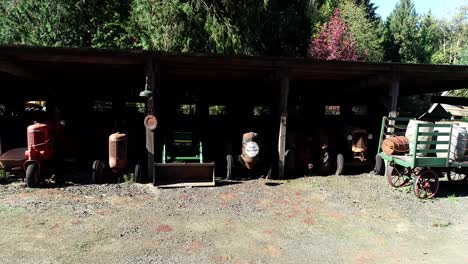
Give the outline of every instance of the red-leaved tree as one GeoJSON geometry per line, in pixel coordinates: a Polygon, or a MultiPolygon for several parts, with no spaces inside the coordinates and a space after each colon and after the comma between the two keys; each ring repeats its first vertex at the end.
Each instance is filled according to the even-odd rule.
{"type": "Polygon", "coordinates": [[[329,22],[325,23],[322,27],[316,38],[312,40],[309,49],[310,56],[317,59],[326,60],[358,61],[359,59],[356,48],[356,42],[352,34],[348,31],[348,27],[344,21],[340,17],[340,10],[336,9],[334,14],[331,18],[329,22]]]}

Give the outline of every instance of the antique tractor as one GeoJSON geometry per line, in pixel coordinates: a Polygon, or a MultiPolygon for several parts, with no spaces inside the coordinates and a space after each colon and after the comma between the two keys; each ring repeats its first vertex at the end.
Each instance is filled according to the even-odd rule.
{"type": "Polygon", "coordinates": [[[328,142],[328,137],[324,141],[320,140],[315,137],[308,137],[304,139],[301,145],[298,149],[298,158],[300,162],[299,166],[304,170],[302,172],[306,175],[332,175],[330,174],[340,175],[343,170],[344,158],[342,154],[337,152],[335,149],[330,149],[328,142]]]}
{"type": "Polygon", "coordinates": [[[380,174],[381,169],[377,168],[379,166],[374,166],[374,163],[377,162],[374,158],[375,153],[371,150],[377,149],[376,144],[378,143],[378,139],[374,138],[374,135],[367,129],[359,127],[353,127],[348,129],[346,138],[348,145],[347,150],[343,152],[345,154],[346,160],[347,165],[355,167],[363,167],[368,168],[364,171],[372,170],[373,166],[375,172],[380,174]]]}
{"type": "Polygon", "coordinates": [[[42,176],[45,176],[47,172],[50,172],[52,160],[53,160],[53,151],[51,133],[51,126],[46,124],[37,123],[27,127],[27,149],[25,152],[25,156],[26,160],[23,165],[25,172],[25,179],[27,187],[37,187],[40,181],[42,176]]]}
{"type": "Polygon", "coordinates": [[[166,136],[164,143],[161,163],[155,163],[156,172],[153,181],[154,186],[160,187],[215,186],[215,166],[214,162],[205,162],[203,156],[203,145],[202,140],[191,131],[173,131],[166,136]]]}
{"type": "MultiPolygon", "coordinates": [[[[108,141],[109,153],[108,158],[110,173],[112,175],[122,176],[128,169],[127,149],[128,141],[128,136],[124,133],[117,132],[110,135],[108,141]]],[[[92,183],[99,183],[103,182],[106,174],[110,174],[105,172],[105,163],[100,160],[95,160],[92,165],[92,169],[91,180],[92,183]]],[[[133,179],[137,182],[141,181],[143,170],[142,165],[138,163],[135,165],[133,179]]]]}
{"type": "Polygon", "coordinates": [[[237,178],[254,178],[263,176],[269,178],[274,171],[273,167],[275,163],[271,157],[267,156],[267,152],[257,133],[253,132],[249,132],[242,135],[242,153],[239,155],[228,154],[226,158],[227,164],[227,170],[226,179],[231,180],[237,178]]]}

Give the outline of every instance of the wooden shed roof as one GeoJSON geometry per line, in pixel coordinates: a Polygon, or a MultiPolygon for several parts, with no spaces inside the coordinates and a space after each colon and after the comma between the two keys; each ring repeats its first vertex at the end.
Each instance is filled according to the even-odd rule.
{"type": "Polygon", "coordinates": [[[393,78],[399,78],[400,82],[401,94],[415,94],[464,88],[468,87],[468,66],[431,65],[409,64],[321,61],[305,58],[235,56],[188,54],[176,54],[159,52],[135,50],[123,50],[68,48],[52,48],[21,46],[10,46],[0,46],[0,80],[39,80],[46,81],[51,80],[72,81],[76,80],[103,81],[111,80],[120,81],[141,82],[145,75],[145,66],[150,60],[158,64],[164,77],[169,80],[192,80],[236,81],[263,80],[271,78],[280,71],[287,71],[293,87],[298,87],[306,89],[314,87],[316,83],[338,83],[345,89],[368,90],[386,92],[387,82],[393,78]]]}

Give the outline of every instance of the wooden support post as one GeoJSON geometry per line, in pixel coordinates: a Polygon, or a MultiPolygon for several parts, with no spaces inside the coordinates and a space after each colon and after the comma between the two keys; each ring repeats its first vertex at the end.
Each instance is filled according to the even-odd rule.
{"type": "MultiPolygon", "coordinates": [[[[390,82],[389,92],[390,100],[391,101],[390,106],[389,117],[397,117],[399,112],[398,107],[398,102],[400,91],[400,82],[399,77],[397,73],[394,73],[393,77],[390,82]]],[[[392,133],[394,132],[394,128],[390,128],[389,127],[388,132],[392,133]]],[[[390,123],[390,125],[395,125],[395,121],[392,120],[388,123],[390,123]]]]}
{"type": "MultiPolygon", "coordinates": [[[[159,68],[154,65],[152,60],[149,60],[147,64],[146,73],[146,83],[149,87],[152,92],[152,97],[149,97],[147,101],[148,114],[155,114],[155,104],[158,94],[158,88],[157,81],[159,81],[159,68]]],[[[154,170],[155,164],[155,138],[154,131],[146,128],[146,141],[147,163],[147,174],[148,178],[154,182],[155,176],[155,168],[154,170]]]]}
{"type": "Polygon", "coordinates": [[[286,141],[287,121],[287,117],[288,113],[287,109],[288,107],[287,102],[288,104],[289,87],[290,83],[289,82],[289,78],[286,71],[281,71],[281,94],[279,111],[280,115],[279,137],[278,140],[278,152],[279,156],[278,163],[278,178],[283,179],[285,175],[285,161],[286,157],[285,153],[286,149],[286,141]]]}
{"type": "Polygon", "coordinates": [[[400,83],[398,79],[393,79],[390,84],[390,87],[389,94],[391,98],[391,106],[389,114],[390,117],[397,117],[398,115],[398,102],[400,91],[400,83]]]}

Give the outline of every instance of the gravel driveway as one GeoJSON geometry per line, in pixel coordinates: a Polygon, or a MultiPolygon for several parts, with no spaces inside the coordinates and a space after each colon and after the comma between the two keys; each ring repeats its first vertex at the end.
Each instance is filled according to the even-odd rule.
{"type": "Polygon", "coordinates": [[[441,182],[441,193],[438,198],[426,201],[419,200],[405,189],[395,190],[388,185],[384,177],[366,174],[352,176],[309,177],[285,181],[254,180],[242,182],[219,182],[216,187],[201,188],[158,189],[148,184],[73,185],[62,187],[27,189],[19,182],[0,186],[0,254],[2,263],[373,263],[468,263],[468,184],[441,182]]]}

